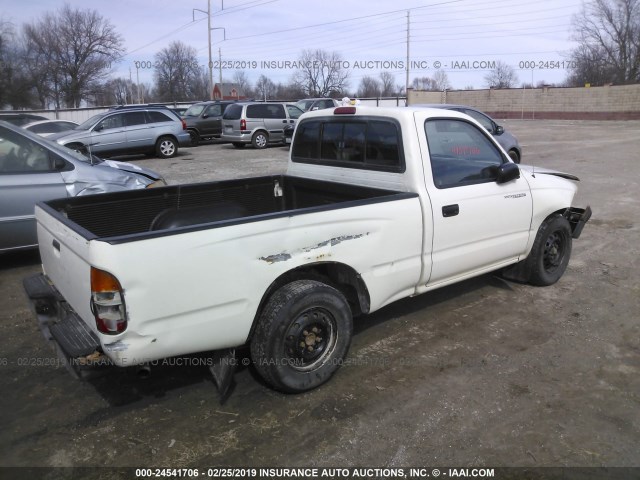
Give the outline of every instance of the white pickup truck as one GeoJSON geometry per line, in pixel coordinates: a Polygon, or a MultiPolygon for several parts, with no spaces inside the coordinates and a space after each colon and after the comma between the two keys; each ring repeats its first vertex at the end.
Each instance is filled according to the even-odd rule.
{"type": "Polygon", "coordinates": [[[346,106],[304,114],[296,128],[286,175],[250,178],[63,199],[39,203],[36,209],[43,274],[25,279],[25,287],[46,337],[54,341],[63,357],[76,369],[102,362],[120,366],[147,365],[159,359],[209,351],[220,360],[210,368],[220,387],[226,390],[232,377],[233,355],[236,348],[247,345],[255,368],[268,384],[283,392],[303,392],[325,383],[338,368],[350,345],[353,316],[371,313],[392,302],[495,270],[532,285],[552,285],[563,275],[570,258],[573,238],[578,238],[592,211],[572,207],[577,178],[566,174],[516,165],[481,125],[464,114],[447,110],[346,106]]]}

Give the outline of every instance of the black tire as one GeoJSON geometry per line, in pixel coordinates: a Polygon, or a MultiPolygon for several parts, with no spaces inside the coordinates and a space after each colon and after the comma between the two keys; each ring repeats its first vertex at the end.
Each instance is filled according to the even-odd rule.
{"type": "Polygon", "coordinates": [[[520,164],[520,157],[518,153],[515,149],[513,149],[508,152],[509,157],[511,158],[514,163],[519,164],[520,164]]]}
{"type": "Polygon", "coordinates": [[[200,143],[200,136],[197,131],[193,130],[189,130],[188,132],[190,136],[191,140],[191,146],[198,146],[200,143]]]}
{"type": "Polygon", "coordinates": [[[572,248],[572,233],[568,220],[560,214],[556,214],[547,218],[540,226],[530,254],[526,259],[525,270],[530,284],[540,286],[547,286],[556,283],[563,275],[568,265],[572,248]]]}
{"type": "Polygon", "coordinates": [[[245,143],[233,142],[232,144],[235,148],[242,149],[240,148],[245,148],[246,144],[245,143]]]}
{"type": "Polygon", "coordinates": [[[171,137],[166,136],[158,139],[155,147],[156,155],[160,158],[169,158],[173,157],[177,154],[178,150],[178,146],[176,141],[171,137]]]}
{"type": "Polygon", "coordinates": [[[262,131],[258,131],[253,134],[251,142],[254,148],[259,149],[263,149],[267,147],[269,141],[267,132],[262,131]]]}
{"type": "Polygon", "coordinates": [[[272,295],[261,314],[250,344],[251,356],[257,371],[268,384],[278,390],[289,393],[297,393],[314,389],[329,380],[342,363],[349,349],[353,328],[352,313],[344,296],[337,290],[323,283],[312,280],[298,280],[283,286],[272,295]]]}

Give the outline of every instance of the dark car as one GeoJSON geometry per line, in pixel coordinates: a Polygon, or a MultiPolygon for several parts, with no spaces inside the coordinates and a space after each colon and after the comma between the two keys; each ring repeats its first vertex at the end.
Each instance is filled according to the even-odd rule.
{"type": "Polygon", "coordinates": [[[48,118],[43,116],[39,115],[24,113],[0,113],[0,120],[5,121],[11,124],[18,126],[23,126],[29,123],[41,120],[48,120],[48,118]]]}
{"type": "Polygon", "coordinates": [[[228,106],[235,103],[235,101],[207,101],[194,104],[184,113],[183,117],[186,123],[187,129],[191,137],[192,146],[198,145],[201,140],[220,138],[222,134],[222,116],[228,106]]]}
{"type": "Polygon", "coordinates": [[[420,104],[411,106],[417,107],[438,108],[458,111],[468,115],[477,121],[490,133],[509,155],[513,162],[519,164],[522,157],[522,152],[521,147],[516,137],[494,121],[491,117],[480,111],[471,107],[462,105],[444,104],[420,104]]]}

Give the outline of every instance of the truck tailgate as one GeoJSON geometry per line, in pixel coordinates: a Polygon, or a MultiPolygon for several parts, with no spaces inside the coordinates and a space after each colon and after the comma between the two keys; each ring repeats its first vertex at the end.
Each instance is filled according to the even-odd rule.
{"type": "Polygon", "coordinates": [[[93,315],[90,308],[90,282],[89,241],[63,223],[40,206],[36,206],[35,210],[37,225],[39,248],[44,272],[49,278],[63,297],[92,330],[96,329],[93,315]]]}

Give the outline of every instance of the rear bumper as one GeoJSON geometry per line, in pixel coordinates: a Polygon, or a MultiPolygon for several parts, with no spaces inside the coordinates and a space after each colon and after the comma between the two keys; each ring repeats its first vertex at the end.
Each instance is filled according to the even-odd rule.
{"type": "Polygon", "coordinates": [[[252,132],[240,133],[226,133],[223,131],[220,138],[224,141],[232,142],[237,143],[250,143],[252,138],[252,132]]]}
{"type": "Polygon", "coordinates": [[[97,336],[91,329],[75,312],[43,273],[24,278],[23,283],[31,308],[37,318],[40,329],[46,339],[54,343],[59,356],[67,368],[74,376],[78,376],[81,370],[105,366],[112,362],[102,353],[100,342],[97,336]]]}

